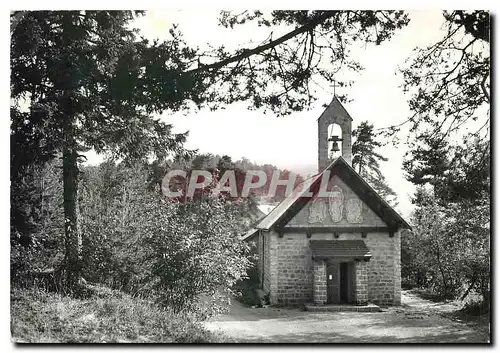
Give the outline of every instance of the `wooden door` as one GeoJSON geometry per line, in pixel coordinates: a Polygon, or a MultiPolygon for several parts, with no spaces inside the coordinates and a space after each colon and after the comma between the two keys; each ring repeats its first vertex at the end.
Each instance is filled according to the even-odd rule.
{"type": "Polygon", "coordinates": [[[335,304],[339,303],[339,268],[338,263],[331,263],[327,265],[327,304],[335,304]]]}
{"type": "Polygon", "coordinates": [[[342,303],[348,303],[349,301],[349,270],[348,263],[344,262],[342,262],[341,264],[340,262],[339,277],[339,291],[340,293],[339,298],[339,302],[342,303]]]}

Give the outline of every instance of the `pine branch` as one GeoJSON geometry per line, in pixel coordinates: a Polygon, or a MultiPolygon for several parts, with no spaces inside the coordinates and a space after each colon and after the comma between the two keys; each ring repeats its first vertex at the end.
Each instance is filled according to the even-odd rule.
{"type": "Polygon", "coordinates": [[[304,25],[266,44],[250,49],[243,50],[242,52],[231,57],[212,64],[202,66],[192,70],[186,71],[186,73],[196,73],[215,69],[219,69],[231,63],[240,61],[254,55],[259,54],[269,49],[271,49],[279,45],[300,34],[311,30],[328,19],[334,16],[337,12],[335,11],[325,11],[324,13],[315,18],[311,19],[311,21],[304,25]]]}

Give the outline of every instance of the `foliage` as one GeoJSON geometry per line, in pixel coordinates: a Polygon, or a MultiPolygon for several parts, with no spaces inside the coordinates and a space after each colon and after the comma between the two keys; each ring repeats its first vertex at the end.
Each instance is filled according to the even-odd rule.
{"type": "Polygon", "coordinates": [[[259,275],[258,268],[255,264],[248,268],[246,277],[238,281],[235,285],[235,292],[237,293],[238,297],[245,305],[252,306],[256,305],[260,307],[262,304],[262,300],[259,296],[258,291],[261,287],[259,275]]]}
{"type": "Polygon", "coordinates": [[[403,164],[408,180],[419,186],[414,202],[417,207],[413,219],[416,231],[402,241],[402,272],[409,276],[417,276],[421,282],[435,287],[440,293],[449,292],[464,298],[472,291],[481,294],[485,305],[489,304],[489,265],[490,169],[489,114],[490,92],[490,17],[488,12],[480,10],[470,11],[443,11],[445,33],[442,39],[425,48],[416,48],[415,53],[401,70],[404,81],[403,89],[411,94],[409,104],[412,115],[403,123],[389,128],[388,133],[392,134],[400,130],[401,126],[410,123],[409,148],[403,164]],[[432,254],[432,248],[440,248],[442,273],[440,283],[436,283],[436,253],[432,254]],[[434,243],[428,244],[429,237],[434,238],[434,243]],[[431,190],[429,195],[424,189],[431,190]]]}
{"type": "Polygon", "coordinates": [[[245,222],[246,203],[211,197],[209,191],[205,196],[182,203],[162,197],[160,193],[149,190],[147,169],[140,165],[115,165],[111,160],[97,167],[87,168],[82,184],[80,208],[83,242],[84,276],[90,281],[104,283],[114,288],[154,297],[165,306],[177,311],[184,310],[201,311],[202,315],[209,316],[224,309],[227,303],[227,295],[234,282],[244,275],[248,264],[246,257],[247,245],[239,240],[245,222]],[[214,304],[209,307],[201,308],[198,301],[203,294],[214,304]]]}
{"type": "MultiPolygon", "coordinates": [[[[191,170],[205,170],[211,173],[213,180],[219,181],[227,170],[234,172],[235,178],[237,199],[241,195],[248,171],[263,171],[266,175],[266,183],[262,186],[258,188],[252,188],[249,192],[251,200],[257,200],[269,202],[278,202],[283,200],[287,195],[287,191],[290,192],[285,185],[277,185],[275,191],[269,197],[271,183],[273,175],[277,175],[280,180],[293,180],[294,187],[304,180],[303,176],[286,169],[281,169],[271,164],[257,164],[244,157],[234,162],[229,155],[214,155],[210,153],[200,154],[196,153],[188,157],[177,157],[163,165],[155,161],[155,170],[151,178],[153,182],[161,186],[163,178],[168,171],[178,169],[188,171],[187,177],[183,180],[173,180],[170,188],[174,191],[174,186],[186,190],[191,170]]],[[[227,198],[231,196],[229,192],[222,192],[227,198]]]]}
{"type": "Polygon", "coordinates": [[[459,202],[464,199],[474,203],[481,202],[484,193],[490,193],[490,141],[483,141],[477,136],[472,136],[464,146],[452,146],[444,139],[432,140],[429,145],[423,145],[407,155],[403,163],[407,179],[417,185],[432,185],[439,202],[444,205],[450,202],[459,202]]]}
{"type": "MultiPolygon", "coordinates": [[[[269,28],[269,36],[260,44],[252,48],[241,48],[232,53],[225,48],[211,48],[197,57],[198,65],[193,67],[191,73],[207,72],[213,89],[229,93],[222,96],[220,101],[210,99],[212,108],[240,100],[249,101],[249,109],[268,108],[280,116],[308,108],[316,99],[317,88],[336,79],[340,86],[351,85],[351,81],[343,81],[334,75],[341,70],[357,72],[363,68],[350,54],[350,47],[356,43],[365,44],[372,43],[377,45],[389,39],[395,31],[407,25],[410,20],[403,11],[289,11],[276,10],[269,13],[258,11],[245,11],[241,13],[222,11],[219,21],[222,26],[236,31],[239,26],[256,26],[269,28]],[[279,36],[274,35],[278,31],[285,34],[279,36]]],[[[216,97],[215,91],[210,90],[207,94],[216,97]]]]}
{"type": "MultiPolygon", "coordinates": [[[[411,94],[409,104],[412,114],[406,122],[411,123],[410,130],[413,134],[415,141],[425,138],[431,138],[437,134],[447,137],[476,121],[482,122],[475,126],[475,134],[480,132],[489,124],[490,80],[490,16],[487,11],[477,10],[473,11],[443,11],[446,33],[441,40],[425,48],[416,48],[414,56],[407,60],[407,65],[400,70],[403,76],[404,82],[403,89],[411,94]]],[[[393,126],[392,132],[398,131],[400,126],[393,126]]]]}
{"type": "Polygon", "coordinates": [[[413,230],[408,241],[408,250],[413,256],[413,266],[419,268],[423,268],[426,277],[424,283],[437,293],[441,295],[445,298],[450,298],[454,296],[459,289],[460,283],[457,277],[456,259],[454,255],[454,241],[448,237],[446,230],[447,224],[443,209],[441,208],[430,198],[429,204],[415,212],[413,230]]]}
{"type": "MultiPolygon", "coordinates": [[[[75,289],[81,267],[78,250],[79,237],[77,216],[78,154],[91,148],[99,153],[107,151],[114,155],[135,159],[143,159],[153,154],[161,157],[173,151],[180,152],[185,136],[171,134],[171,126],[152,117],[151,112],[165,107],[152,89],[158,76],[152,63],[138,79],[137,57],[147,62],[175,65],[176,57],[168,50],[149,49],[144,41],[134,41],[135,33],[126,26],[133,18],[132,11],[41,11],[28,13],[18,20],[11,37],[11,117],[15,122],[16,142],[27,145],[39,142],[38,158],[49,158],[62,151],[63,163],[63,181],[65,232],[65,256],[68,287],[75,289]],[[129,90],[131,84],[145,89],[129,90]]],[[[177,103],[169,101],[170,106],[178,107],[177,103]]]]}
{"type": "Polygon", "coordinates": [[[31,282],[35,272],[57,269],[62,261],[63,255],[63,217],[61,203],[62,187],[58,169],[57,160],[40,165],[36,164],[20,167],[12,177],[11,182],[11,236],[10,240],[11,248],[11,279],[13,283],[31,282]]]}
{"type": "Polygon", "coordinates": [[[397,206],[396,194],[388,184],[384,176],[380,170],[380,161],[385,162],[389,160],[375,151],[384,145],[377,139],[377,134],[375,133],[373,125],[366,121],[361,123],[358,128],[352,131],[352,134],[356,139],[352,146],[352,164],[354,169],[374,188],[377,193],[389,203],[393,207],[397,206]]]}
{"type": "Polygon", "coordinates": [[[133,18],[131,11],[34,11],[27,13],[17,25],[11,38],[11,96],[16,103],[22,103],[21,98],[28,104],[27,111],[17,104],[13,105],[13,117],[22,126],[21,122],[32,131],[37,132],[44,141],[42,153],[59,151],[69,143],[64,118],[68,117],[74,120],[70,129],[79,150],[94,148],[98,154],[107,151],[117,156],[133,158],[144,158],[152,152],[163,154],[178,147],[180,142],[184,141],[185,135],[175,135],[171,133],[171,126],[149,116],[153,99],[144,95],[144,91],[151,87],[155,81],[152,70],[146,70],[140,80],[135,76],[140,69],[136,60],[140,58],[158,63],[161,59],[164,66],[174,66],[178,52],[152,50],[147,50],[147,43],[143,41],[134,41],[135,33],[126,27],[133,18]],[[132,83],[144,90],[128,90],[132,83]]]}
{"type": "Polygon", "coordinates": [[[209,197],[205,199],[194,200],[184,204],[172,204],[167,201],[160,202],[150,215],[156,220],[148,223],[145,242],[147,256],[144,260],[148,265],[145,291],[150,290],[162,302],[176,310],[187,308],[193,308],[199,295],[205,294],[211,297],[211,302],[209,315],[220,312],[227,304],[230,289],[237,280],[244,276],[249,265],[248,254],[248,245],[240,240],[239,236],[243,230],[243,223],[236,205],[219,198],[209,197]]]}
{"type": "Polygon", "coordinates": [[[467,200],[457,203],[450,203],[445,206],[440,206],[433,194],[420,187],[417,191],[416,199],[417,207],[412,217],[413,231],[407,234],[403,240],[402,247],[402,273],[409,279],[420,285],[427,286],[445,298],[454,297],[466,298],[470,292],[481,294],[485,305],[489,304],[490,276],[490,246],[489,242],[490,232],[489,224],[490,216],[489,194],[483,193],[481,204],[471,202],[467,200]]]}
{"type": "Polygon", "coordinates": [[[145,171],[138,166],[128,168],[116,166],[113,161],[107,161],[98,166],[85,168],[80,187],[80,195],[81,199],[79,204],[81,218],[80,222],[82,238],[82,275],[90,282],[101,283],[120,290],[131,291],[138,283],[143,270],[141,266],[141,256],[144,252],[141,245],[144,227],[141,223],[143,214],[151,204],[145,185],[145,171]]]}
{"type": "MultiPolygon", "coordinates": [[[[282,115],[311,105],[314,95],[309,88],[313,75],[318,74],[331,80],[333,73],[343,66],[359,72],[360,66],[349,57],[347,46],[353,41],[373,42],[379,44],[390,37],[394,31],[409,23],[402,11],[274,11],[269,19],[258,11],[252,16],[241,15],[247,20],[256,19],[269,28],[281,25],[296,27],[285,35],[273,40],[271,35],[266,43],[252,49],[238,50],[231,55],[224,47],[206,50],[188,47],[175,27],[170,30],[171,38],[162,42],[137,38],[137,32],[130,26],[135,15],[142,15],[140,11],[36,11],[30,12],[12,12],[11,18],[11,119],[15,121],[12,133],[17,143],[36,146],[36,158],[51,158],[61,151],[63,158],[63,180],[66,272],[68,285],[74,288],[81,271],[80,255],[78,251],[79,235],[77,214],[79,153],[92,148],[98,153],[109,152],[115,157],[144,160],[152,156],[162,159],[171,154],[185,154],[182,147],[186,134],[172,134],[172,126],[152,117],[153,113],[184,110],[193,106],[214,108],[237,101],[249,101],[254,108],[265,106],[282,115]],[[290,44],[298,44],[298,48],[292,49],[290,44]],[[331,62],[339,63],[333,70],[331,62]]],[[[224,11],[220,24],[228,26],[244,22],[224,11]]]]}
{"type": "Polygon", "coordinates": [[[95,296],[84,299],[76,299],[58,294],[46,292],[37,288],[27,289],[12,288],[11,293],[11,334],[14,342],[33,343],[125,343],[129,342],[140,343],[196,343],[220,341],[224,339],[208,332],[188,313],[176,313],[139,298],[135,298],[118,291],[114,291],[103,287],[97,288],[95,296]]]}

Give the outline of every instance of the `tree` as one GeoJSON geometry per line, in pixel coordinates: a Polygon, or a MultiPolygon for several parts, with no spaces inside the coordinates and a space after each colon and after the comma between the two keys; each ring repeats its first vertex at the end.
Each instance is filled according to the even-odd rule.
{"type": "Polygon", "coordinates": [[[172,204],[167,201],[158,205],[150,213],[157,221],[148,224],[148,231],[144,233],[146,237],[144,243],[147,255],[142,262],[147,265],[147,276],[144,283],[144,291],[150,290],[163,303],[179,311],[192,308],[202,294],[209,296],[211,303],[209,310],[220,310],[224,300],[226,301],[232,287],[236,281],[245,275],[250,263],[248,258],[249,248],[248,244],[240,241],[239,236],[248,225],[243,222],[247,219],[240,215],[240,208],[232,202],[228,202],[222,198],[209,197],[204,199],[196,199],[183,204],[172,204]]]}
{"type": "MultiPolygon", "coordinates": [[[[350,54],[349,47],[357,42],[379,44],[390,38],[394,32],[408,24],[409,20],[404,11],[273,11],[268,14],[258,11],[247,11],[237,14],[223,10],[219,21],[222,26],[230,29],[252,22],[270,29],[269,35],[258,47],[238,49],[235,53],[231,53],[222,48],[214,48],[199,56],[197,66],[192,69],[192,73],[206,72],[210,73],[210,80],[219,91],[229,93],[222,96],[220,101],[212,101],[212,108],[241,100],[249,101],[249,109],[268,108],[280,116],[302,110],[310,106],[316,99],[316,88],[322,84],[332,82],[339,70],[359,71],[363,68],[350,54]],[[285,28],[288,32],[276,38],[274,32],[279,28],[285,28]]],[[[349,85],[353,82],[340,80],[337,76],[336,81],[341,86],[349,85]]]]}
{"type": "Polygon", "coordinates": [[[482,296],[484,305],[487,309],[489,304],[490,278],[490,212],[489,195],[483,192],[481,198],[482,202],[467,200],[439,205],[439,199],[433,194],[432,189],[419,185],[412,201],[416,206],[411,218],[413,229],[402,240],[402,273],[405,279],[422,286],[428,287],[444,297],[459,297],[464,300],[472,290],[482,296]]]}
{"type": "Polygon", "coordinates": [[[352,146],[352,167],[374,188],[376,192],[394,207],[397,205],[396,194],[389,186],[384,176],[380,170],[380,161],[388,161],[388,159],[377,152],[376,149],[383,146],[382,142],[377,141],[373,125],[366,121],[361,123],[357,129],[353,130],[352,134],[356,139],[352,146]]]}
{"type": "Polygon", "coordinates": [[[33,275],[44,273],[54,275],[58,263],[63,255],[62,251],[64,228],[63,230],[64,220],[62,209],[62,182],[60,176],[60,166],[55,160],[41,165],[37,164],[22,167],[16,171],[16,177],[11,179],[11,233],[10,237],[11,253],[11,277],[12,283],[24,285],[33,280],[33,275]]]}
{"type": "Polygon", "coordinates": [[[11,96],[14,101],[10,117],[31,134],[35,130],[43,143],[42,154],[49,156],[62,152],[66,255],[66,279],[69,288],[74,288],[79,277],[77,210],[78,159],[81,152],[93,147],[97,153],[110,152],[113,156],[131,159],[145,159],[154,154],[160,159],[171,153],[184,153],[182,145],[187,135],[171,133],[171,126],[151,117],[153,113],[207,106],[213,109],[237,101],[249,101],[253,108],[268,107],[280,115],[307,108],[315,98],[311,85],[314,75],[329,80],[342,67],[357,71],[362,68],[350,57],[348,46],[357,41],[379,44],[409,22],[403,11],[273,11],[269,17],[258,11],[236,15],[224,12],[221,17],[221,24],[229,27],[256,19],[260,25],[271,27],[282,25],[294,28],[283,36],[273,39],[272,32],[264,43],[254,48],[238,50],[231,54],[221,47],[205,51],[188,47],[175,27],[170,31],[171,39],[161,43],[138,38],[135,31],[128,26],[135,15],[129,11],[42,11],[11,14],[11,96]],[[27,111],[19,104],[24,100],[28,106],[27,111]]]}
{"type": "Polygon", "coordinates": [[[450,147],[446,144],[437,145],[435,150],[420,149],[416,160],[405,160],[405,168],[409,172],[408,178],[418,185],[413,202],[416,206],[412,219],[415,232],[402,242],[402,269],[407,277],[425,278],[420,284],[427,283],[433,288],[465,299],[472,290],[482,296],[484,308],[488,309],[490,288],[490,189],[490,148],[489,141],[483,141],[477,136],[468,140],[465,146],[454,146],[450,147]],[[439,249],[440,260],[447,259],[445,264],[442,260],[440,267],[433,269],[437,254],[428,253],[432,249],[439,249]],[[441,282],[428,279],[432,273],[441,273],[441,282]],[[421,239],[427,239],[425,234],[433,238],[433,243],[427,243],[421,239]],[[448,266],[448,260],[453,264],[453,269],[448,266]],[[439,218],[435,220],[435,214],[439,214],[439,218]]]}
{"type": "MultiPolygon", "coordinates": [[[[483,133],[489,124],[490,82],[490,14],[486,11],[476,10],[474,11],[444,11],[443,14],[446,31],[445,37],[435,43],[424,48],[416,48],[415,53],[400,70],[404,80],[403,89],[411,94],[408,104],[412,114],[406,121],[399,125],[390,127],[389,133],[398,132],[402,125],[409,123],[411,133],[414,139],[418,140],[427,136],[432,137],[438,134],[445,138],[476,121],[480,122],[474,128],[476,133],[483,133]]],[[[488,138],[487,132],[481,138],[488,138]]]]}
{"type": "MultiPolygon", "coordinates": [[[[126,24],[133,18],[130,12],[105,12],[97,11],[75,12],[56,12],[30,12],[23,16],[13,31],[11,46],[11,95],[18,103],[22,98],[29,102],[27,111],[15,103],[11,116],[18,131],[28,131],[24,134],[16,137],[15,143],[26,144],[39,142],[40,150],[37,157],[52,156],[62,151],[66,257],[66,277],[68,288],[74,287],[79,277],[77,210],[78,157],[80,152],[93,147],[97,152],[109,151],[118,156],[126,156],[130,158],[144,158],[153,153],[160,155],[177,150],[186,136],[171,134],[171,126],[152,118],[148,113],[155,100],[127,90],[127,81],[135,79],[131,73],[138,70],[134,65],[133,58],[146,48],[145,42],[133,42],[133,32],[126,29],[126,24]]],[[[168,52],[163,52],[164,59],[169,58],[168,52]]]]}
{"type": "Polygon", "coordinates": [[[458,261],[455,252],[457,245],[456,241],[449,237],[446,228],[449,224],[445,211],[442,207],[438,206],[434,199],[426,206],[420,207],[418,219],[413,219],[414,228],[412,233],[413,238],[410,242],[413,253],[419,269],[425,269],[422,271],[427,277],[429,287],[446,299],[454,297],[460,289],[461,283],[459,274],[457,272],[457,265],[458,261]]]}
{"type": "Polygon", "coordinates": [[[467,200],[471,202],[481,202],[484,193],[490,194],[490,142],[482,140],[477,136],[468,139],[464,146],[457,145],[452,146],[439,135],[432,139],[425,139],[409,153],[406,154],[403,166],[406,172],[406,179],[417,185],[431,185],[439,203],[445,205],[451,202],[461,202],[467,200]]]}

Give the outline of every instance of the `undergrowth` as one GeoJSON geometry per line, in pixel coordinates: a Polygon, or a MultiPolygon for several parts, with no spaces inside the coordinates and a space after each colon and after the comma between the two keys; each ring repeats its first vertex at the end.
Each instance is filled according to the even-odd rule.
{"type": "Polygon", "coordinates": [[[11,335],[13,341],[31,343],[43,342],[66,343],[127,343],[195,343],[218,342],[223,339],[204,329],[201,323],[188,313],[175,313],[146,300],[134,298],[122,292],[100,287],[91,298],[77,299],[50,292],[37,288],[28,289],[12,288],[11,293],[11,335]]]}

